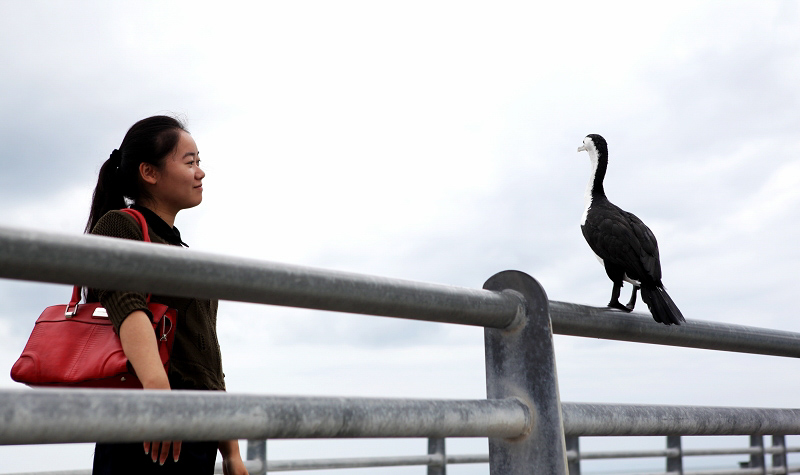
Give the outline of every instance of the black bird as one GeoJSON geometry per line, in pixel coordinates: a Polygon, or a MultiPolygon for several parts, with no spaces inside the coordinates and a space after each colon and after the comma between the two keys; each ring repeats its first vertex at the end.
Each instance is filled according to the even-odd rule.
{"type": "Polygon", "coordinates": [[[617,207],[608,200],[604,192],[603,183],[608,163],[608,147],[604,138],[596,134],[587,135],[577,152],[586,151],[589,155],[594,169],[586,190],[585,199],[585,210],[582,217],[581,230],[587,242],[605,268],[607,275],[613,283],[612,296],[607,306],[629,312],[635,307],[637,290],[641,289],[642,298],[648,306],[656,322],[668,325],[674,324],[678,325],[686,320],[665,290],[661,280],[662,276],[657,241],[650,229],[636,216],[617,207]],[[630,300],[627,305],[622,305],[618,300],[624,280],[634,285],[630,300]]]}

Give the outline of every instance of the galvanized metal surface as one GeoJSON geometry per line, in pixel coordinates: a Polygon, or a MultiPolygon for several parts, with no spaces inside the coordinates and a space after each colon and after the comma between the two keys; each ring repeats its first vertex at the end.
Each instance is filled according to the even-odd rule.
{"type": "MultiPolygon", "coordinates": [[[[749,455],[762,452],[756,448],[715,448],[713,449],[682,449],[680,452],[674,449],[639,450],[623,451],[600,451],[580,452],[568,449],[567,456],[570,461],[578,459],[582,460],[605,459],[640,458],[661,457],[668,457],[681,455],[682,457],[701,456],[742,455],[749,455]]],[[[781,449],[777,447],[765,447],[764,452],[767,454],[776,454],[783,453],[781,449]]],[[[796,452],[800,452],[800,447],[786,448],[786,453],[796,452]]],[[[571,436],[566,439],[574,439],[579,437],[571,436]]]]}
{"type": "MultiPolygon", "coordinates": [[[[360,468],[425,465],[434,461],[428,456],[410,456],[406,457],[383,457],[339,459],[281,460],[267,462],[269,472],[297,471],[306,471],[328,469],[360,468]]],[[[745,475],[762,474],[761,468],[751,469],[710,470],[684,472],[684,475],[745,475]]],[[[489,463],[489,455],[456,455],[447,457],[447,464],[464,464],[489,463]]],[[[11,473],[7,475],[91,475],[91,470],[70,470],[66,471],[32,472],[11,473]]],[[[783,467],[777,466],[773,468],[767,468],[768,474],[800,473],[800,466],[788,467],[788,470],[783,467]]],[[[245,465],[251,475],[261,469],[261,463],[256,461],[245,461],[245,465]]],[[[632,474],[633,475],[679,475],[678,471],[632,474]]],[[[222,464],[218,463],[215,468],[215,474],[223,474],[222,464]]],[[[578,472],[570,472],[570,475],[578,475],[578,472]]]]}
{"type": "Polygon", "coordinates": [[[268,472],[338,469],[349,468],[389,467],[400,466],[415,466],[435,464],[441,465],[443,461],[441,457],[436,455],[423,455],[421,456],[406,456],[384,457],[344,458],[324,459],[302,460],[268,461],[267,468],[268,472]]]}
{"type": "Polygon", "coordinates": [[[562,302],[550,301],[550,311],[554,333],[566,335],[624,341],[745,353],[800,358],[800,333],[796,333],[738,325],[717,323],[688,318],[685,324],[668,326],[657,324],[649,314],[627,313],[607,308],[601,308],[562,302]]]}
{"type": "Polygon", "coordinates": [[[518,400],[431,400],[301,397],[241,395],[211,391],[55,390],[0,390],[0,444],[42,444],[72,442],[132,442],[144,440],[198,440],[299,438],[414,437],[517,437],[528,431],[531,418],[528,408],[518,400]]]}
{"type": "Polygon", "coordinates": [[[428,464],[427,475],[446,475],[446,443],[444,438],[428,438],[428,455],[434,457],[435,461],[428,464]]]}
{"type": "Polygon", "coordinates": [[[514,440],[489,438],[490,473],[494,475],[518,475],[536,473],[555,475],[567,474],[567,462],[556,368],[547,297],[541,285],[529,275],[515,271],[506,271],[495,275],[484,284],[484,289],[519,294],[525,301],[524,314],[506,329],[485,328],[487,395],[489,399],[518,398],[531,407],[534,418],[530,433],[514,440]]]}
{"type": "MultiPolygon", "coordinates": [[[[629,474],[630,475],[761,475],[764,473],[759,469],[736,469],[732,470],[713,470],[691,471],[685,471],[681,474],[677,472],[653,472],[629,474]]],[[[768,471],[769,474],[782,474],[787,472],[781,471],[768,471]]]]}
{"type": "Polygon", "coordinates": [[[20,230],[0,227],[0,277],[24,280],[80,285],[89,287],[139,291],[179,296],[211,298],[306,308],[503,328],[515,318],[521,303],[513,297],[483,290],[417,282],[276,263],[199,252],[172,246],[156,246],[139,242],[89,235],[72,235],[20,230]]]}
{"type": "MultiPolygon", "coordinates": [[[[292,471],[343,468],[357,468],[426,465],[433,464],[437,466],[441,463],[441,459],[431,454],[425,456],[407,456],[292,460],[275,460],[267,462],[269,471],[292,471]]],[[[569,475],[580,475],[579,463],[575,472],[572,467],[574,463],[585,460],[662,457],[674,456],[680,453],[675,449],[624,451],[604,451],[580,452],[580,459],[577,451],[569,446],[570,441],[577,441],[579,437],[571,436],[567,438],[568,447],[567,456],[570,463],[569,475]]],[[[716,448],[712,449],[684,449],[680,455],[685,456],[745,455],[761,452],[756,448],[716,448]]],[[[446,456],[447,465],[489,463],[489,454],[457,454],[446,456]]],[[[712,470],[685,472],[684,475],[735,474],[760,473],[761,468],[756,471],[748,469],[731,469],[729,470],[712,470]]],[[[8,475],[90,475],[91,470],[71,470],[66,471],[13,473],[8,475]]],[[[260,473],[263,466],[260,460],[252,460],[250,456],[250,441],[248,441],[248,459],[245,464],[250,474],[260,473]]],[[[800,452],[800,447],[788,447],[784,449],[777,445],[763,448],[766,454],[779,454],[800,452]]],[[[787,464],[773,461],[774,473],[800,473],[800,466],[790,467],[788,472],[781,471],[787,464]]],[[[218,462],[215,473],[222,474],[222,465],[218,462]]],[[[780,442],[775,442],[776,438],[785,440],[784,436],[773,436],[773,445],[780,442]]],[[[667,470],[667,472],[658,472],[662,475],[680,472],[667,470]]],[[[253,441],[260,443],[266,441],[253,441]]],[[[259,443],[254,445],[260,447],[259,443]]]]}
{"type": "Polygon", "coordinates": [[[258,467],[248,468],[249,475],[265,475],[267,471],[266,463],[267,459],[267,441],[264,439],[249,439],[247,442],[246,457],[248,461],[253,461],[258,463],[258,467]]]}
{"type": "MultiPolygon", "coordinates": [[[[108,238],[14,230],[0,227],[0,277],[203,297],[473,325],[505,330],[486,330],[500,343],[491,349],[487,337],[487,366],[502,367],[507,359],[527,360],[515,354],[523,345],[505,347],[507,336],[524,330],[534,307],[547,314],[548,303],[543,289],[504,281],[532,279],[523,273],[505,272],[487,282],[487,290],[462,288],[243,259],[108,238]],[[521,295],[531,302],[525,309],[521,295]],[[512,287],[518,292],[499,292],[512,287]]],[[[29,391],[19,398],[14,391],[0,391],[0,444],[95,441],[137,441],[146,438],[229,438],[490,436],[508,454],[525,444],[498,439],[524,435],[536,417],[534,432],[552,430],[553,411],[558,407],[557,383],[553,383],[556,403],[539,404],[534,392],[552,393],[549,380],[555,381],[555,365],[537,355],[535,360],[546,364],[533,372],[552,372],[552,376],[521,377],[515,372],[528,370],[517,362],[514,371],[502,370],[533,388],[520,390],[519,382],[505,377],[489,381],[489,395],[516,395],[520,400],[460,401],[423,401],[333,398],[285,398],[225,395],[213,400],[188,393],[160,393],[155,401],[137,390],[132,400],[122,391],[111,391],[107,401],[79,395],[80,391],[45,401],[53,391],[29,391]]],[[[800,358],[800,334],[692,319],[680,327],[656,325],[650,316],[559,302],[548,302],[553,331],[559,334],[800,358]]],[[[800,434],[800,409],[780,409],[638,406],[565,403],[562,411],[566,435],[645,435],[800,434]]],[[[753,465],[763,465],[764,454],[773,454],[775,469],[759,467],[726,473],[784,473],[785,449],[777,439],[774,447],[752,448],[753,465]]],[[[527,340],[529,346],[552,343],[542,338],[540,334],[527,340]]],[[[547,467],[546,473],[561,473],[558,467],[547,467]]],[[[515,473],[501,468],[492,473],[515,473]]],[[[564,438],[547,436],[550,442],[564,438]]],[[[561,442],[564,461],[568,455],[561,442]]]]}
{"type": "MultiPolygon", "coordinates": [[[[444,466],[442,455],[430,455],[416,456],[373,457],[355,458],[311,459],[301,460],[278,460],[268,461],[265,468],[261,460],[245,460],[245,466],[251,475],[259,473],[293,471],[303,471],[352,468],[366,468],[412,466],[421,466],[425,465],[439,467],[444,466]]],[[[446,457],[447,464],[466,464],[489,463],[489,455],[452,455],[446,457]]],[[[72,470],[68,471],[38,472],[13,473],[7,475],[91,475],[92,470],[72,470]]],[[[222,462],[215,465],[215,474],[223,474],[222,462]]]]}
{"type": "Polygon", "coordinates": [[[666,471],[676,473],[680,475],[684,474],[682,454],[682,445],[681,436],[667,436],[667,451],[670,452],[667,456],[666,467],[666,471]]]}
{"type": "MultiPolygon", "coordinates": [[[[356,458],[315,459],[301,460],[282,460],[268,461],[267,472],[333,469],[383,467],[402,466],[418,466],[422,465],[435,466],[442,466],[442,459],[440,455],[428,454],[430,455],[416,456],[374,457],[356,458]]],[[[466,464],[489,463],[489,455],[451,455],[446,457],[446,464],[466,464]]]]}
{"type": "Polygon", "coordinates": [[[464,455],[447,455],[447,464],[468,464],[485,463],[489,463],[489,454],[476,454],[474,455],[466,454],[464,455]]]}
{"type": "Polygon", "coordinates": [[[40,472],[17,472],[5,474],[3,475],[92,475],[92,469],[81,469],[79,470],[50,471],[40,472]]]}
{"type": "Polygon", "coordinates": [[[568,462],[568,475],[581,475],[581,468],[580,464],[582,455],[581,456],[579,436],[569,436],[565,438],[566,454],[568,462]]]}
{"type": "Polygon", "coordinates": [[[784,435],[773,435],[771,439],[772,439],[772,467],[788,467],[787,454],[787,449],[784,435]]]}
{"type": "MultiPolygon", "coordinates": [[[[760,448],[747,447],[749,448],[712,449],[683,449],[683,456],[696,456],[719,455],[736,455],[734,454],[750,455],[763,452],[760,448]]],[[[764,447],[763,450],[764,454],[776,454],[782,452],[782,449],[778,447],[764,447]]],[[[786,448],[784,452],[800,452],[800,447],[795,447],[793,448],[786,448]]]]}
{"type": "MultiPolygon", "coordinates": [[[[641,450],[619,451],[606,451],[586,452],[580,453],[580,460],[616,459],[629,458],[641,458],[664,457],[672,457],[681,455],[679,451],[671,449],[657,449],[655,450],[641,450]]],[[[577,454],[573,452],[568,452],[568,458],[577,457],[577,454]]]]}
{"type": "Polygon", "coordinates": [[[750,447],[756,449],[756,452],[750,455],[749,468],[760,468],[765,475],[766,471],[766,459],[764,451],[764,446],[763,435],[760,434],[756,435],[750,435],[750,447]]]}
{"type": "MultiPolygon", "coordinates": [[[[296,460],[284,460],[268,461],[267,472],[333,469],[383,467],[404,466],[416,466],[425,465],[437,467],[444,466],[440,455],[428,454],[430,455],[416,456],[374,457],[296,460]]],[[[466,464],[489,463],[489,455],[451,455],[446,457],[446,464],[466,464]]]]}
{"type": "MultiPolygon", "coordinates": [[[[54,471],[40,472],[22,472],[10,473],[6,475],[92,475],[92,469],[82,469],[80,470],[54,471]]],[[[244,462],[246,468],[251,475],[261,473],[264,468],[262,461],[246,460],[244,462]]],[[[215,464],[215,474],[223,474],[223,466],[221,462],[215,464]]]]}
{"type": "MultiPolygon", "coordinates": [[[[480,290],[349,273],[219,255],[104,237],[50,233],[0,227],[0,278],[6,278],[162,293],[180,296],[198,296],[249,302],[482,326],[504,328],[516,317],[520,302],[511,296],[480,290]]],[[[627,314],[615,310],[553,301],[549,303],[554,333],[567,335],[780,356],[800,357],[800,334],[736,325],[721,324],[691,319],[681,326],[656,325],[649,315],[637,313],[627,314]]]]}
{"type": "Polygon", "coordinates": [[[626,405],[574,403],[562,403],[565,433],[569,435],[594,436],[671,435],[737,435],[760,434],[800,434],[800,409],[745,408],[686,406],[626,405]]]}

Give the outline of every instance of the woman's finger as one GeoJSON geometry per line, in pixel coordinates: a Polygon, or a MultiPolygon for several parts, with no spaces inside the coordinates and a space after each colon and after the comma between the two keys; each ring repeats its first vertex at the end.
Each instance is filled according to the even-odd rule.
{"type": "Polygon", "coordinates": [[[143,445],[145,454],[149,454],[150,450],[151,443],[149,442],[144,442],[143,445]]]}
{"type": "Polygon", "coordinates": [[[174,441],[173,444],[173,458],[175,462],[178,462],[182,446],[182,441],[174,441]]]}
{"type": "Polygon", "coordinates": [[[159,454],[161,443],[160,441],[153,441],[151,444],[151,459],[154,463],[157,461],[159,454]]]}
{"type": "Polygon", "coordinates": [[[170,441],[163,441],[161,447],[159,462],[160,465],[164,465],[169,455],[170,450],[172,442],[170,441]]]}

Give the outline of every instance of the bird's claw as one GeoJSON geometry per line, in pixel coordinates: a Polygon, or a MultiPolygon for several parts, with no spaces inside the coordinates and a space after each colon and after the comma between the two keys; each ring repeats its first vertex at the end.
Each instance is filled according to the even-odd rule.
{"type": "Polygon", "coordinates": [[[611,308],[620,310],[624,312],[628,313],[632,312],[633,308],[634,307],[629,307],[620,303],[621,302],[617,301],[615,302],[609,302],[608,307],[611,308]]]}

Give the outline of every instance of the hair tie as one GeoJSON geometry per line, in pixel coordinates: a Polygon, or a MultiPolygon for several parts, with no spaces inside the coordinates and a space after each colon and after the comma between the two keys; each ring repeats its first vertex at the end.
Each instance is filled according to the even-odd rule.
{"type": "Polygon", "coordinates": [[[114,166],[118,169],[121,163],[121,157],[122,157],[121,153],[118,149],[114,149],[111,153],[109,159],[114,166]]]}

